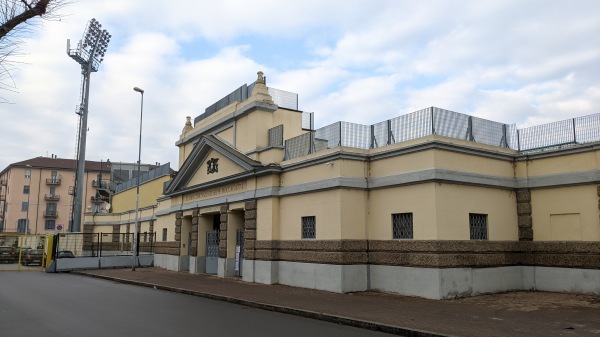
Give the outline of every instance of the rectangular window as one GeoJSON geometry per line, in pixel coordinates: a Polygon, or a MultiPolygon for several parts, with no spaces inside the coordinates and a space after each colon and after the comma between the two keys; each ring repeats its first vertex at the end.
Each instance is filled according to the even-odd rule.
{"type": "Polygon", "coordinates": [[[469,213],[470,237],[471,240],[487,240],[488,238],[487,214],[481,214],[469,213]]]}
{"type": "Polygon", "coordinates": [[[28,202],[22,202],[22,210],[23,212],[27,212],[28,210],[28,202]]]}
{"type": "Polygon", "coordinates": [[[167,228],[163,228],[162,237],[162,241],[167,241],[167,228]]]}
{"type": "Polygon", "coordinates": [[[393,239],[413,239],[413,213],[399,213],[397,214],[392,214],[393,239]]]}
{"type": "Polygon", "coordinates": [[[48,230],[54,230],[55,228],[55,220],[45,220],[45,229],[48,230]]]}
{"type": "Polygon", "coordinates": [[[25,170],[24,178],[27,179],[31,179],[31,170],[27,170],[29,169],[25,170]]]}
{"type": "Polygon", "coordinates": [[[146,232],[144,232],[143,237],[143,242],[148,242],[148,233],[146,232]]]}
{"type": "Polygon", "coordinates": [[[29,194],[30,192],[30,187],[29,185],[25,185],[23,188],[23,194],[29,194]]]}
{"type": "Polygon", "coordinates": [[[314,216],[308,216],[306,217],[302,217],[302,239],[315,239],[316,237],[316,217],[314,216]]]}
{"type": "Polygon", "coordinates": [[[17,226],[17,232],[21,234],[22,234],[26,233],[27,229],[27,219],[18,219],[17,226]]]}
{"type": "Polygon", "coordinates": [[[54,187],[50,187],[50,194],[51,196],[55,196],[56,194],[56,188],[54,187]]]}

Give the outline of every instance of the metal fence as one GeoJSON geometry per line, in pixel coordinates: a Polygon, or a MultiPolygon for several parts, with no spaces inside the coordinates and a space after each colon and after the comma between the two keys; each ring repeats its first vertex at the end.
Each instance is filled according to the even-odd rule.
{"type": "MultiPolygon", "coordinates": [[[[222,109],[235,102],[243,102],[251,96],[255,83],[249,84],[251,85],[244,84],[205,109],[205,112],[194,119],[194,124],[195,124],[222,109]]],[[[279,89],[268,87],[267,89],[270,96],[272,97],[274,104],[282,108],[298,110],[298,94],[279,89]]]]}
{"type": "MultiPolygon", "coordinates": [[[[166,163],[157,168],[144,173],[139,178],[139,183],[141,184],[147,181],[166,175],[170,175],[170,163],[166,163]]],[[[135,186],[137,186],[137,180],[138,182],[137,176],[125,182],[120,184],[115,187],[115,193],[117,193],[126,190],[135,186]]]]}
{"type": "MultiPolygon", "coordinates": [[[[75,257],[97,257],[120,256],[127,256],[132,255],[134,233],[65,233],[58,236],[55,248],[55,252],[64,251],[71,251],[75,257]]],[[[156,232],[146,232],[144,233],[138,233],[138,255],[149,254],[153,254],[156,240],[156,232]]]]}
{"type": "Polygon", "coordinates": [[[538,151],[546,149],[569,145],[600,141],[600,114],[593,115],[517,130],[515,124],[505,124],[434,107],[432,107],[371,125],[366,125],[344,122],[338,122],[293,138],[285,140],[285,161],[329,148],[341,146],[363,149],[370,149],[410,140],[430,135],[438,135],[512,149],[522,152],[538,151]]]}
{"type": "Polygon", "coordinates": [[[0,271],[11,271],[30,270],[38,268],[43,268],[45,265],[45,253],[36,251],[36,257],[32,259],[29,253],[39,249],[45,249],[48,243],[47,239],[47,235],[41,234],[28,235],[22,234],[0,234],[0,271]]]}
{"type": "Polygon", "coordinates": [[[566,147],[578,144],[600,141],[600,114],[590,115],[536,126],[520,129],[518,131],[518,150],[522,152],[533,152],[542,150],[566,147]]]}

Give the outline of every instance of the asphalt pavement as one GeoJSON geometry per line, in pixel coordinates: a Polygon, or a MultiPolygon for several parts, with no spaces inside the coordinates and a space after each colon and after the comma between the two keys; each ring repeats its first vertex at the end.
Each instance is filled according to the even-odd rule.
{"type": "Polygon", "coordinates": [[[238,278],[220,278],[209,275],[170,271],[160,268],[137,268],[135,272],[130,269],[110,269],[77,271],[78,274],[224,301],[262,309],[290,314],[404,336],[432,337],[439,336],[600,336],[600,296],[539,292],[515,292],[477,296],[468,298],[449,300],[431,300],[371,291],[343,294],[279,285],[267,285],[245,282],[238,278]]]}

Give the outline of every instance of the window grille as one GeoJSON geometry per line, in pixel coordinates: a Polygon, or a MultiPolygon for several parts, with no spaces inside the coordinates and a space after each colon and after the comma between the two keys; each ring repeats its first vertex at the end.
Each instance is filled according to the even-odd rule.
{"type": "Polygon", "coordinates": [[[315,239],[316,237],[316,217],[314,216],[309,216],[307,217],[302,217],[302,239],[315,239]]]}
{"type": "Polygon", "coordinates": [[[487,240],[488,238],[487,218],[487,214],[479,214],[469,213],[470,233],[470,240],[487,240]]]}
{"type": "Polygon", "coordinates": [[[55,220],[45,220],[45,229],[48,230],[54,230],[55,228],[55,220]]]}
{"type": "Polygon", "coordinates": [[[401,213],[397,214],[392,214],[393,235],[393,239],[413,239],[413,213],[401,213]]]}

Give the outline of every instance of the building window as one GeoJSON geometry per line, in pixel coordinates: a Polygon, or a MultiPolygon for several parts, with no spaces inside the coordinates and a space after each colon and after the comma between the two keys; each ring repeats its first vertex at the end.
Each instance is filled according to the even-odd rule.
{"type": "Polygon", "coordinates": [[[314,216],[309,216],[307,217],[302,217],[302,239],[315,239],[316,237],[316,217],[314,216]]]}
{"type": "Polygon", "coordinates": [[[413,213],[399,213],[397,214],[392,214],[393,239],[413,239],[413,213]]]}
{"type": "Polygon", "coordinates": [[[45,229],[48,230],[54,230],[55,228],[55,220],[45,220],[45,229]]]}
{"type": "Polygon", "coordinates": [[[17,232],[22,234],[26,233],[27,228],[27,224],[28,220],[26,219],[18,219],[17,224],[17,232]]]}
{"type": "Polygon", "coordinates": [[[471,240],[487,240],[488,238],[487,214],[481,214],[469,213],[470,237],[471,240]]]}
{"type": "Polygon", "coordinates": [[[50,187],[50,194],[51,196],[55,196],[56,194],[56,188],[54,187],[50,187]]]}
{"type": "Polygon", "coordinates": [[[167,228],[163,228],[162,235],[162,241],[167,241],[167,228]]]}
{"type": "Polygon", "coordinates": [[[23,188],[23,194],[29,194],[30,192],[30,187],[29,185],[25,185],[23,188]]]}
{"type": "Polygon", "coordinates": [[[25,170],[24,177],[26,179],[31,179],[31,170],[27,170],[29,169],[25,170]]]}
{"type": "Polygon", "coordinates": [[[30,203],[26,202],[22,202],[22,210],[23,212],[27,212],[28,210],[28,204],[30,203]]]}
{"type": "Polygon", "coordinates": [[[148,240],[148,233],[146,232],[144,232],[143,237],[143,242],[147,242],[148,240]]]}

